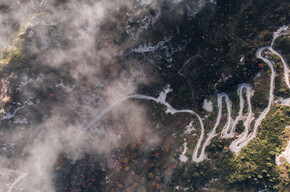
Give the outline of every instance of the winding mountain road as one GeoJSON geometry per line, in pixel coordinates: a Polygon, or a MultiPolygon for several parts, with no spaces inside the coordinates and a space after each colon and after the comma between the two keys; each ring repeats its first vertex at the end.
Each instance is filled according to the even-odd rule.
{"type": "Polygon", "coordinates": [[[274,100],[274,84],[276,73],[272,61],[262,55],[265,51],[269,51],[280,58],[284,67],[284,79],[289,89],[289,67],[284,58],[276,51],[273,48],[274,41],[283,34],[282,32],[288,28],[284,26],[274,33],[271,46],[265,46],[258,49],[256,53],[256,57],[263,60],[269,66],[271,71],[269,96],[267,108],[263,111],[255,121],[253,110],[252,112],[251,96],[253,96],[254,92],[249,84],[244,83],[239,85],[237,91],[240,100],[239,107],[239,111],[237,117],[233,120],[231,112],[232,110],[232,103],[229,97],[226,93],[221,93],[217,94],[218,113],[215,125],[207,135],[205,140],[205,132],[203,119],[201,117],[197,112],[189,109],[175,109],[166,101],[167,95],[173,90],[168,86],[161,92],[157,98],[150,96],[136,94],[125,97],[108,106],[85,126],[84,130],[88,129],[97,122],[117,105],[129,99],[134,99],[149,100],[164,105],[166,108],[166,113],[176,114],[177,113],[188,113],[197,117],[200,125],[200,136],[194,149],[192,156],[192,161],[197,162],[203,162],[206,158],[206,148],[214,137],[217,136],[216,130],[220,124],[222,116],[222,112],[223,98],[225,101],[227,112],[227,121],[221,132],[221,138],[225,139],[234,138],[237,134],[237,138],[229,145],[229,150],[237,155],[245,145],[246,146],[250,141],[256,137],[258,130],[258,128],[270,110],[274,100]],[[244,130],[239,136],[235,131],[237,125],[240,120],[243,120],[244,130]],[[243,115],[245,104],[243,93],[244,91],[246,95],[247,109],[247,114],[243,115]],[[251,125],[254,120],[254,124],[252,127],[251,125]]]}

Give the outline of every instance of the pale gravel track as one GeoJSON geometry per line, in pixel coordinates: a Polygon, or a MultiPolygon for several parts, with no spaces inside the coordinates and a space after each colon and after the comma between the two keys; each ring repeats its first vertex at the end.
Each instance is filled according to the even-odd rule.
{"type": "Polygon", "coordinates": [[[8,191],[9,192],[11,192],[15,185],[18,183],[29,174],[27,173],[21,173],[19,172],[21,175],[19,178],[12,183],[8,191]]]}
{"type": "Polygon", "coordinates": [[[6,169],[7,168],[2,168],[0,169],[1,175],[0,173],[1,177],[5,177],[7,183],[0,184],[2,187],[0,188],[0,192],[11,192],[14,187],[24,178],[28,175],[28,173],[24,173],[16,170],[6,169]],[[11,178],[15,179],[10,185],[10,182],[9,181],[13,179],[11,178]],[[3,189],[3,184],[4,184],[4,188],[3,189]]]}

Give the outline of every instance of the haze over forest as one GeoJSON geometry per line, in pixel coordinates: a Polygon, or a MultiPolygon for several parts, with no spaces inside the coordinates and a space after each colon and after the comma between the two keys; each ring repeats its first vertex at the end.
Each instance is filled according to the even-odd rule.
{"type": "Polygon", "coordinates": [[[126,0],[0,0],[0,192],[41,192],[152,191],[290,191],[290,86],[289,79],[290,39],[289,2],[285,0],[126,0]]]}

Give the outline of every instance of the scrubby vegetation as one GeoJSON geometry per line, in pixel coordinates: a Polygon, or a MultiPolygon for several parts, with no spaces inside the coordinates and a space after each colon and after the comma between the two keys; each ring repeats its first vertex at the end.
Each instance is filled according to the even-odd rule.
{"type": "Polygon", "coordinates": [[[262,189],[266,188],[271,191],[288,191],[285,189],[289,189],[289,180],[286,180],[280,177],[280,174],[275,163],[275,157],[279,155],[283,150],[285,150],[282,144],[283,140],[282,139],[283,132],[285,128],[290,122],[290,108],[277,105],[270,112],[265,119],[260,127],[259,133],[255,139],[246,147],[243,150],[238,156],[234,156],[228,159],[224,166],[226,175],[226,181],[229,187],[238,186],[241,190],[252,189],[262,189]]]}
{"type": "MultiPolygon", "coordinates": [[[[159,27],[152,31],[153,39],[157,41],[164,36],[163,31],[173,31],[172,44],[177,45],[182,39],[191,40],[184,50],[173,55],[172,61],[174,65],[169,65],[165,59],[155,60],[157,65],[163,70],[161,75],[163,82],[169,83],[175,91],[168,99],[175,98],[173,105],[178,108],[187,106],[200,109],[203,98],[217,91],[223,91],[234,95],[238,84],[246,82],[253,83],[253,78],[261,71],[263,76],[261,81],[269,79],[269,68],[254,56],[258,46],[269,45],[272,38],[272,32],[285,23],[289,22],[288,11],[290,4],[280,0],[275,2],[267,0],[259,1],[228,1],[218,0],[214,14],[211,8],[206,8],[193,19],[185,17],[181,19],[161,17],[159,27]],[[176,75],[182,67],[183,76],[176,75]],[[176,23],[180,33],[176,33],[176,23]],[[186,61],[189,61],[187,65],[183,66],[186,61]]],[[[106,191],[174,191],[177,186],[193,191],[199,191],[206,187],[217,190],[254,191],[265,188],[270,191],[287,191],[289,180],[281,177],[275,162],[275,158],[283,149],[281,137],[286,126],[289,122],[289,108],[276,105],[271,111],[260,127],[257,137],[237,156],[233,155],[227,147],[231,141],[215,138],[207,149],[208,157],[212,160],[197,164],[190,161],[183,163],[177,160],[181,152],[180,147],[184,136],[177,134],[177,136],[168,136],[169,143],[164,141],[161,146],[145,153],[142,149],[142,142],[133,143],[122,150],[122,154],[115,165],[105,173],[114,173],[109,185],[104,185],[105,180],[100,181],[101,188],[106,191]],[[172,140],[182,140],[174,144],[172,140]]],[[[261,84],[260,88],[256,91],[252,101],[253,107],[261,111],[267,106],[269,84],[261,84]]],[[[288,39],[280,38],[275,46],[283,50],[283,54],[287,55],[289,50],[288,39]]],[[[280,78],[275,81],[277,88],[276,93],[284,94],[280,78]]],[[[157,116],[155,120],[161,122],[165,127],[164,116],[157,116]]],[[[216,115],[216,110],[207,118],[214,122],[216,115]]],[[[241,122],[237,126],[237,132],[242,132],[244,128],[241,122]]],[[[141,88],[145,93],[153,91],[145,86],[141,88]]],[[[189,150],[187,155],[191,153],[193,147],[189,141],[189,150]]],[[[278,73],[283,69],[276,65],[278,73]]],[[[162,8],[166,10],[166,5],[162,8]]]]}
{"type": "Polygon", "coordinates": [[[276,50],[280,50],[283,55],[287,61],[290,61],[290,49],[289,51],[290,43],[290,37],[288,36],[283,36],[277,40],[276,41],[274,45],[274,47],[276,50]]]}
{"type": "Polygon", "coordinates": [[[2,51],[3,59],[1,60],[1,64],[2,66],[10,63],[11,61],[16,60],[22,60],[23,58],[23,56],[21,48],[12,47],[8,46],[10,47],[5,47],[4,51],[3,49],[2,51]]]}
{"type": "MultiPolygon", "coordinates": [[[[290,189],[289,177],[281,177],[280,168],[276,165],[275,160],[276,156],[280,154],[284,149],[285,145],[283,145],[285,137],[283,137],[285,128],[290,122],[290,108],[279,105],[276,105],[267,116],[260,127],[257,137],[246,146],[238,156],[234,155],[228,151],[228,144],[223,141],[215,140],[208,148],[208,153],[211,160],[210,162],[204,162],[200,164],[192,163],[183,164],[179,169],[174,172],[173,179],[174,184],[199,189],[206,187],[211,189],[231,191],[254,191],[266,189],[269,191],[286,191],[290,189]]],[[[286,163],[285,167],[287,174],[290,174],[290,167],[286,163]]]]}
{"type": "Polygon", "coordinates": [[[25,36],[26,32],[22,30],[21,29],[18,35],[13,41],[11,45],[9,46],[4,47],[2,51],[1,50],[0,61],[0,76],[3,77],[4,73],[9,76],[10,73],[16,69],[20,67],[25,68],[25,67],[21,65],[24,63],[25,56],[23,52],[23,44],[25,41],[25,36]]]}
{"type": "MultiPolygon", "coordinates": [[[[228,148],[230,140],[213,139],[207,150],[209,160],[198,164],[191,161],[184,163],[178,160],[184,138],[188,139],[189,149],[187,155],[191,153],[197,138],[191,135],[183,136],[184,121],[189,121],[191,117],[181,117],[183,122],[179,124],[170,116],[157,110],[158,107],[154,106],[151,118],[153,124],[162,126],[163,131],[157,131],[161,139],[160,146],[150,149],[144,147],[145,140],[139,138],[125,147],[119,147],[113,152],[114,158],[110,165],[100,165],[97,156],[86,156],[76,162],[72,161],[66,154],[61,154],[53,169],[55,185],[58,191],[174,191],[178,185],[191,191],[199,191],[206,187],[213,188],[218,190],[253,191],[266,188],[270,191],[289,191],[289,177],[282,177],[275,163],[275,157],[283,151],[283,136],[285,127],[290,123],[290,109],[276,104],[261,125],[257,137],[236,156],[231,153],[228,148]]],[[[272,38],[272,33],[279,26],[289,23],[289,14],[290,4],[282,0],[275,1],[269,0],[256,1],[236,0],[218,0],[216,7],[206,7],[194,18],[186,16],[188,11],[184,10],[184,17],[172,18],[173,13],[161,17],[159,27],[154,28],[148,36],[152,35],[155,42],[169,34],[173,36],[171,42],[173,46],[186,42],[182,51],[174,53],[170,62],[163,58],[159,58],[156,62],[161,71],[159,75],[163,82],[170,84],[174,91],[169,97],[169,101],[175,108],[191,108],[200,109],[204,98],[217,92],[226,92],[230,95],[236,94],[237,85],[244,82],[253,83],[253,79],[260,71],[266,81],[269,77],[269,68],[263,65],[262,61],[255,58],[256,49],[263,45],[269,45],[272,38]],[[177,75],[182,67],[182,75],[177,75]],[[182,65],[189,60],[187,66],[182,65]]],[[[19,74],[25,73],[28,68],[22,65],[28,63],[23,51],[22,42],[25,35],[21,33],[16,39],[13,46],[5,48],[0,59],[1,74],[8,76],[12,73],[19,74]]],[[[267,106],[269,85],[265,83],[256,89],[252,102],[254,108],[262,110],[267,106]]],[[[290,39],[286,36],[278,39],[275,45],[275,49],[280,50],[284,57],[290,62],[290,39]]],[[[289,90],[286,90],[281,76],[278,76],[275,83],[276,87],[275,94],[284,97],[289,97],[289,90]]],[[[50,98],[51,87],[38,90],[35,94],[45,99],[50,98]]],[[[206,125],[214,124],[217,113],[215,101],[215,111],[209,115],[206,125]]],[[[282,73],[281,62],[275,57],[270,55],[270,59],[276,62],[275,67],[278,73],[282,73]]],[[[151,95],[153,89],[144,85],[140,90],[151,95]]],[[[244,128],[241,120],[237,127],[237,132],[241,133],[244,128]]],[[[290,165],[286,164],[285,168],[290,177],[290,165]]],[[[58,74],[54,71],[44,69],[45,73],[58,74]]],[[[169,8],[164,4],[162,11],[169,8]]],[[[40,69],[36,68],[35,72],[39,73],[40,69]]],[[[17,102],[16,95],[12,100],[17,102]]],[[[157,60],[152,55],[153,61],[157,60]]],[[[56,83],[52,79],[51,84],[56,83]]]]}

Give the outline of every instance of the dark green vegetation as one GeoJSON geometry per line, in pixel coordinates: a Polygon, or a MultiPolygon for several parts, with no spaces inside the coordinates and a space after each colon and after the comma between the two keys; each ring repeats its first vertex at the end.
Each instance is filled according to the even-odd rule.
{"type": "MultiPolygon", "coordinates": [[[[281,177],[273,159],[283,150],[281,137],[283,136],[285,127],[289,122],[289,108],[278,105],[273,108],[261,126],[257,137],[236,157],[228,149],[231,140],[221,140],[216,137],[207,149],[209,160],[198,164],[191,162],[191,156],[187,163],[181,163],[178,159],[183,141],[183,129],[192,118],[179,116],[181,123],[171,116],[159,111],[160,106],[149,106],[153,108],[151,112],[152,127],[160,124],[159,129],[154,129],[160,137],[160,145],[150,149],[145,147],[149,145],[142,136],[125,147],[119,146],[113,153],[113,162],[106,162],[101,165],[101,160],[94,156],[86,156],[74,163],[67,155],[61,155],[56,163],[53,172],[56,191],[173,191],[178,186],[189,188],[189,191],[201,191],[205,186],[217,191],[255,191],[266,188],[270,191],[287,191],[289,187],[289,178],[281,177]]],[[[262,72],[267,82],[269,74],[269,70],[267,66],[260,67],[261,61],[255,58],[255,53],[258,47],[271,44],[272,32],[282,25],[290,23],[289,14],[290,4],[284,0],[263,0],[259,1],[251,0],[218,0],[215,8],[212,4],[207,6],[193,18],[184,7],[177,9],[173,12],[169,9],[168,2],[164,2],[161,7],[161,12],[165,13],[138,43],[143,46],[150,36],[150,42],[158,42],[171,35],[171,48],[180,46],[180,51],[174,50],[169,58],[161,51],[150,54],[134,53],[123,58],[115,58],[120,63],[127,58],[145,60],[144,55],[161,68],[154,71],[162,81],[156,85],[144,85],[139,87],[139,92],[151,95],[165,83],[170,84],[174,91],[167,101],[177,108],[191,108],[200,109],[204,97],[223,91],[235,95],[238,84],[246,82],[251,83],[258,72],[262,72]],[[175,18],[180,12],[184,13],[175,18]],[[185,61],[189,62],[184,66],[185,61]],[[243,56],[244,60],[240,61],[243,56]]],[[[19,78],[9,79],[16,88],[19,83],[21,75],[26,75],[36,80],[40,73],[46,74],[46,86],[39,88],[32,87],[37,99],[41,100],[43,104],[29,111],[35,122],[41,122],[45,114],[49,114],[51,102],[61,101],[67,95],[53,86],[58,82],[56,77],[63,76],[70,82],[69,78],[57,69],[45,68],[40,65],[33,65],[37,56],[33,55],[23,55],[22,44],[15,43],[15,47],[8,47],[3,52],[1,61],[3,77],[12,77],[16,74],[19,78]],[[51,93],[57,95],[52,98],[51,93]]],[[[100,30],[109,31],[118,31],[117,28],[122,28],[120,34],[105,33],[104,41],[110,38],[110,43],[121,44],[128,39],[125,29],[126,21],[118,23],[103,24],[100,30]]],[[[253,107],[262,110],[267,106],[268,86],[265,82],[255,93],[253,100],[253,107]]],[[[275,48],[281,52],[289,62],[289,38],[283,37],[275,43],[275,48]]],[[[15,88],[11,93],[11,101],[4,104],[7,110],[15,108],[15,103],[21,100],[19,91],[15,88]]],[[[275,81],[276,87],[275,93],[280,96],[289,97],[289,91],[285,90],[281,76],[275,81]]],[[[197,137],[190,137],[188,154],[192,153],[197,137]]],[[[109,67],[104,70],[107,78],[115,78],[109,67]]],[[[125,18],[127,9],[123,9],[116,17],[125,18]]],[[[278,73],[282,73],[283,69],[277,60],[276,68],[278,73]]],[[[209,117],[210,121],[215,122],[216,110],[209,117]]],[[[97,43],[97,49],[101,49],[105,43],[101,41],[97,43]]],[[[239,123],[237,129],[239,133],[245,128],[239,123]]],[[[10,122],[4,122],[6,127],[12,126],[10,122]]],[[[158,14],[153,10],[149,10],[154,15],[158,14]]],[[[285,166],[289,173],[289,165],[285,166]]],[[[180,4],[187,4],[187,0],[180,4]]]]}
{"type": "Polygon", "coordinates": [[[284,76],[284,67],[280,58],[274,55],[270,55],[269,57],[273,62],[274,60],[274,65],[276,73],[277,73],[277,77],[275,79],[275,90],[274,92],[276,97],[289,98],[290,96],[290,91],[286,84],[284,76]]]}
{"type": "MultiPolygon", "coordinates": [[[[261,63],[255,57],[255,53],[258,47],[265,45],[269,45],[272,38],[272,32],[282,25],[289,23],[289,3],[282,0],[276,1],[265,0],[261,1],[218,1],[216,8],[209,6],[205,7],[195,18],[187,17],[172,17],[173,13],[164,14],[158,22],[158,27],[151,31],[153,39],[173,35],[171,43],[175,48],[183,40],[187,42],[186,48],[182,51],[172,55],[172,64],[168,63],[164,57],[160,60],[155,59],[156,64],[162,68],[162,78],[165,82],[169,82],[175,91],[174,97],[176,98],[175,106],[183,107],[187,105],[192,104],[198,107],[202,102],[204,97],[215,92],[216,87],[219,91],[230,92],[235,91],[238,84],[245,82],[250,82],[260,69],[257,64],[261,63]],[[179,69],[184,76],[177,75],[179,69]],[[243,56],[245,60],[239,62],[243,56]],[[185,66],[182,65],[189,60],[185,66]],[[178,24],[178,29],[175,28],[178,24]]],[[[155,57],[148,54],[145,55],[150,58],[155,57]]],[[[188,14],[186,9],[184,15],[188,14]]],[[[165,5],[164,12],[167,10],[165,5]]]]}
{"type": "Polygon", "coordinates": [[[275,163],[275,157],[281,153],[285,149],[283,145],[284,141],[283,137],[285,128],[290,123],[290,108],[279,105],[276,105],[267,116],[260,127],[259,133],[255,139],[251,141],[249,145],[243,149],[241,153],[237,156],[236,156],[229,152],[227,146],[230,144],[220,140],[213,141],[211,145],[208,148],[208,154],[211,161],[203,162],[199,164],[189,162],[185,164],[181,164],[181,167],[174,172],[172,181],[175,185],[179,185],[197,189],[205,187],[219,191],[254,191],[261,190],[266,188],[270,191],[285,191],[289,190],[289,181],[290,171],[289,166],[286,165],[289,175],[285,177],[281,177],[279,170],[275,163]]]}
{"type": "Polygon", "coordinates": [[[224,171],[222,171],[225,177],[225,181],[230,187],[235,186],[242,191],[248,189],[264,189],[266,185],[269,191],[285,191],[289,190],[289,179],[282,178],[275,163],[275,156],[277,156],[284,150],[283,141],[283,132],[290,121],[290,108],[277,105],[272,109],[263,122],[256,138],[246,147],[243,150],[239,155],[230,158],[220,165],[224,171]]]}
{"type": "Polygon", "coordinates": [[[290,49],[289,51],[290,43],[290,37],[288,36],[283,36],[277,40],[276,41],[274,47],[276,50],[280,50],[283,55],[288,62],[290,59],[290,49]]]}
{"type": "MultiPolygon", "coordinates": [[[[279,58],[273,56],[269,58],[275,62],[275,66],[276,72],[280,75],[276,77],[275,84],[276,89],[275,90],[275,95],[280,96],[284,98],[289,98],[290,96],[290,90],[288,89],[283,77],[284,70],[283,65],[279,58]]],[[[280,52],[283,56],[287,63],[289,63],[290,59],[290,48],[289,50],[290,44],[290,37],[288,34],[287,36],[283,36],[279,38],[275,41],[274,48],[280,52]]]]}
{"type": "Polygon", "coordinates": [[[76,162],[71,161],[69,155],[62,154],[56,162],[53,171],[55,176],[54,181],[56,191],[67,192],[101,191],[101,185],[100,183],[106,170],[102,170],[100,166],[94,157],[88,155],[84,156],[81,160],[77,160],[76,162]]]}
{"type": "MultiPolygon", "coordinates": [[[[214,86],[223,75],[230,78],[220,81],[216,88],[220,91],[235,92],[238,84],[244,82],[253,83],[252,79],[260,72],[265,76],[262,80],[269,81],[269,67],[255,58],[255,53],[258,47],[265,45],[270,45],[272,38],[272,32],[282,25],[289,23],[289,12],[290,4],[284,1],[266,1],[217,1],[217,8],[213,14],[210,8],[206,8],[194,19],[183,18],[182,22],[174,19],[161,21],[167,27],[173,25],[169,22],[181,23],[180,33],[173,37],[172,42],[177,41],[184,37],[192,40],[184,51],[173,56],[174,67],[164,69],[164,82],[170,82],[174,90],[175,106],[189,106],[190,101],[195,101],[194,106],[201,104],[204,96],[213,93],[214,86]],[[185,77],[175,76],[182,66],[181,72],[185,77]],[[182,64],[191,59],[184,67],[182,64]],[[243,56],[245,61],[239,61],[243,56]],[[187,85],[183,84],[185,78],[187,85]]],[[[212,189],[222,190],[244,191],[248,190],[253,191],[266,188],[270,191],[287,191],[288,180],[282,180],[274,159],[282,150],[282,142],[279,138],[289,121],[289,109],[276,106],[267,117],[260,129],[257,137],[243,150],[239,156],[233,156],[228,150],[229,141],[214,140],[208,150],[211,162],[204,162],[200,164],[191,163],[181,164],[180,168],[173,172],[172,184],[200,190],[208,184],[212,189]],[[216,178],[220,180],[210,185],[209,181],[216,178]]],[[[262,111],[267,105],[269,84],[261,81],[261,85],[256,91],[252,101],[254,109],[262,111]]],[[[278,62],[275,67],[280,76],[275,81],[277,88],[275,92],[279,96],[290,97],[283,83],[282,75],[283,67],[278,62]]],[[[280,38],[277,43],[278,50],[282,50],[283,55],[287,56],[289,50],[288,39],[280,38]]],[[[237,131],[243,131],[243,126],[239,125],[237,131]]],[[[164,26],[153,32],[158,33],[164,26]]]]}

